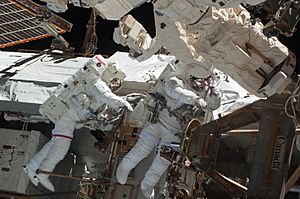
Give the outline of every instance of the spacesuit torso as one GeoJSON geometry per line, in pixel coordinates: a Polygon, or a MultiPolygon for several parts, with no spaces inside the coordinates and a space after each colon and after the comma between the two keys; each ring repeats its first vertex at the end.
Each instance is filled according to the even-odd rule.
{"type": "Polygon", "coordinates": [[[101,106],[102,102],[95,99],[97,94],[93,92],[94,85],[98,83],[105,84],[100,78],[101,73],[105,70],[104,63],[101,68],[101,63],[97,64],[96,60],[92,59],[86,63],[83,68],[81,68],[72,76],[62,84],[58,86],[51,96],[42,104],[40,108],[40,112],[44,115],[50,118],[49,119],[55,123],[66,112],[70,109],[74,109],[78,115],[80,120],[85,120],[90,116],[91,111],[95,111],[101,106]]]}
{"type": "Polygon", "coordinates": [[[210,97],[207,95],[207,91],[197,91],[197,95],[195,90],[182,78],[174,76],[159,84],[158,85],[154,92],[158,92],[165,100],[165,105],[161,108],[156,122],[165,127],[166,127],[171,134],[181,134],[183,130],[189,121],[193,118],[199,118],[204,116],[204,110],[195,106],[195,101],[197,98],[201,98],[207,101],[208,107],[210,109],[217,109],[220,105],[220,96],[216,96],[210,97]],[[180,87],[180,91],[174,91],[175,87],[180,87]]]}
{"type": "Polygon", "coordinates": [[[68,112],[69,118],[71,114],[74,121],[79,122],[83,122],[87,120],[93,116],[98,119],[99,116],[101,116],[101,111],[105,110],[107,104],[113,108],[119,108],[127,105],[128,103],[120,97],[114,94],[107,85],[101,78],[101,76],[104,72],[108,66],[103,57],[98,55],[91,59],[71,77],[57,88],[51,96],[41,105],[40,110],[41,113],[49,118],[52,122],[56,123],[58,121],[68,112]]]}

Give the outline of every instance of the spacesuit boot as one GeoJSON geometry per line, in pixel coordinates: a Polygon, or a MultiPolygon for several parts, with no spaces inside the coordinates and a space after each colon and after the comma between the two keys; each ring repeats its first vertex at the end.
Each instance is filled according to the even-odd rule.
{"type": "Polygon", "coordinates": [[[142,138],[139,138],[138,142],[135,145],[130,151],[130,152],[125,155],[121,163],[118,167],[116,172],[116,176],[117,180],[120,184],[125,184],[127,180],[128,176],[129,173],[131,169],[135,168],[136,165],[142,160],[150,154],[155,145],[153,142],[153,144],[147,141],[142,138]]]}
{"type": "MultiPolygon", "coordinates": [[[[54,169],[58,163],[59,162],[64,158],[68,151],[70,147],[71,141],[71,139],[62,137],[52,137],[51,141],[49,141],[53,143],[46,157],[43,161],[39,168],[42,171],[53,172],[54,169]]],[[[42,174],[40,174],[36,175],[39,181],[44,187],[53,192],[55,191],[52,183],[49,179],[49,175],[40,173],[42,174]]]]}
{"type": "Polygon", "coordinates": [[[39,167],[42,162],[46,157],[52,145],[52,142],[49,142],[45,145],[44,145],[42,149],[36,154],[35,154],[33,158],[31,158],[27,164],[23,166],[23,169],[28,176],[31,182],[36,186],[38,185],[39,181],[37,177],[36,171],[39,167]]]}
{"type": "Polygon", "coordinates": [[[141,187],[142,192],[146,198],[150,199],[154,199],[155,197],[155,192],[153,186],[151,186],[145,183],[143,183],[142,182],[141,187]]]}
{"type": "Polygon", "coordinates": [[[171,163],[171,162],[162,157],[158,154],[155,158],[153,162],[145,175],[145,176],[141,183],[141,189],[145,197],[146,197],[150,199],[154,198],[154,187],[159,181],[164,172],[165,172],[171,163]]]}
{"type": "Polygon", "coordinates": [[[131,169],[127,169],[123,168],[123,166],[124,165],[120,164],[117,169],[116,174],[117,181],[121,184],[126,184],[127,178],[131,169]]]}

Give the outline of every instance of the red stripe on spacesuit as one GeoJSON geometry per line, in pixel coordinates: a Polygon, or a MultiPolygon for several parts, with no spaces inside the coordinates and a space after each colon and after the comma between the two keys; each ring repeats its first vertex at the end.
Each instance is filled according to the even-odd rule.
{"type": "Polygon", "coordinates": [[[52,134],[52,137],[61,137],[66,138],[71,140],[74,138],[69,136],[58,134],[52,134]]]}
{"type": "Polygon", "coordinates": [[[102,64],[105,65],[105,63],[97,56],[94,57],[102,64]]]}

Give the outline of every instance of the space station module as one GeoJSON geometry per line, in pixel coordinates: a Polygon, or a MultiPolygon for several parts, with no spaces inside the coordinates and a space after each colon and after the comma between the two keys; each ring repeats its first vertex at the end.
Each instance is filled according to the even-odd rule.
{"type": "Polygon", "coordinates": [[[163,49],[175,56],[186,65],[195,65],[201,68],[210,68],[212,66],[229,75],[248,91],[260,97],[267,97],[277,93],[282,93],[286,87],[291,83],[291,76],[294,70],[296,61],[295,55],[275,37],[268,38],[262,33],[263,25],[258,22],[252,24],[250,14],[246,9],[241,6],[230,8],[222,8],[228,6],[209,7],[201,1],[185,1],[175,0],[171,1],[159,0],[154,2],[154,12],[156,31],[156,35],[153,39],[141,24],[129,15],[123,18],[120,22],[114,33],[114,42],[130,47],[132,56],[138,60],[142,61],[147,59],[160,50],[163,49]]]}

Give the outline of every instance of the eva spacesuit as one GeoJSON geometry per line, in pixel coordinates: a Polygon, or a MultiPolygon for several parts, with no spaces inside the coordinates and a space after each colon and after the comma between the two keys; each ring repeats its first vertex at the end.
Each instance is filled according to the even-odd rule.
{"type": "Polygon", "coordinates": [[[58,163],[64,158],[68,151],[73,137],[73,132],[80,122],[85,121],[94,114],[97,114],[97,110],[105,104],[115,109],[125,107],[132,112],[132,107],[127,101],[113,93],[109,87],[111,81],[117,78],[122,81],[125,77],[125,73],[115,63],[111,64],[107,64],[103,56],[97,55],[86,63],[84,67],[80,69],[77,73],[65,82],[62,86],[58,87],[46,102],[42,105],[40,110],[42,114],[46,116],[55,123],[55,127],[52,131],[52,138],[24,167],[25,172],[27,173],[32,183],[37,186],[39,182],[46,188],[51,191],[54,191],[54,187],[46,174],[36,174],[37,169],[49,172],[52,172],[58,163]]]}
{"type": "MultiPolygon", "coordinates": [[[[116,172],[117,181],[121,184],[125,184],[129,173],[131,169],[135,168],[138,163],[150,154],[151,151],[156,147],[159,141],[159,146],[164,145],[170,146],[173,143],[180,143],[180,137],[188,121],[182,119],[186,117],[178,110],[184,107],[189,107],[184,112],[190,111],[191,114],[195,107],[211,109],[214,110],[220,106],[221,92],[218,88],[212,88],[209,90],[193,90],[194,86],[194,80],[191,78],[198,79],[193,76],[200,77],[206,77],[210,75],[210,73],[206,73],[194,67],[195,68],[190,68],[189,73],[185,76],[174,76],[167,79],[157,87],[154,91],[159,93],[166,101],[166,106],[162,108],[158,115],[157,122],[153,123],[150,122],[146,123],[141,133],[138,141],[130,151],[122,160],[116,172]],[[199,70],[203,74],[199,74],[199,70]]],[[[148,198],[152,198],[154,194],[154,187],[158,182],[162,175],[171,163],[171,162],[162,157],[158,153],[141,183],[141,189],[144,195],[148,198]]]]}

